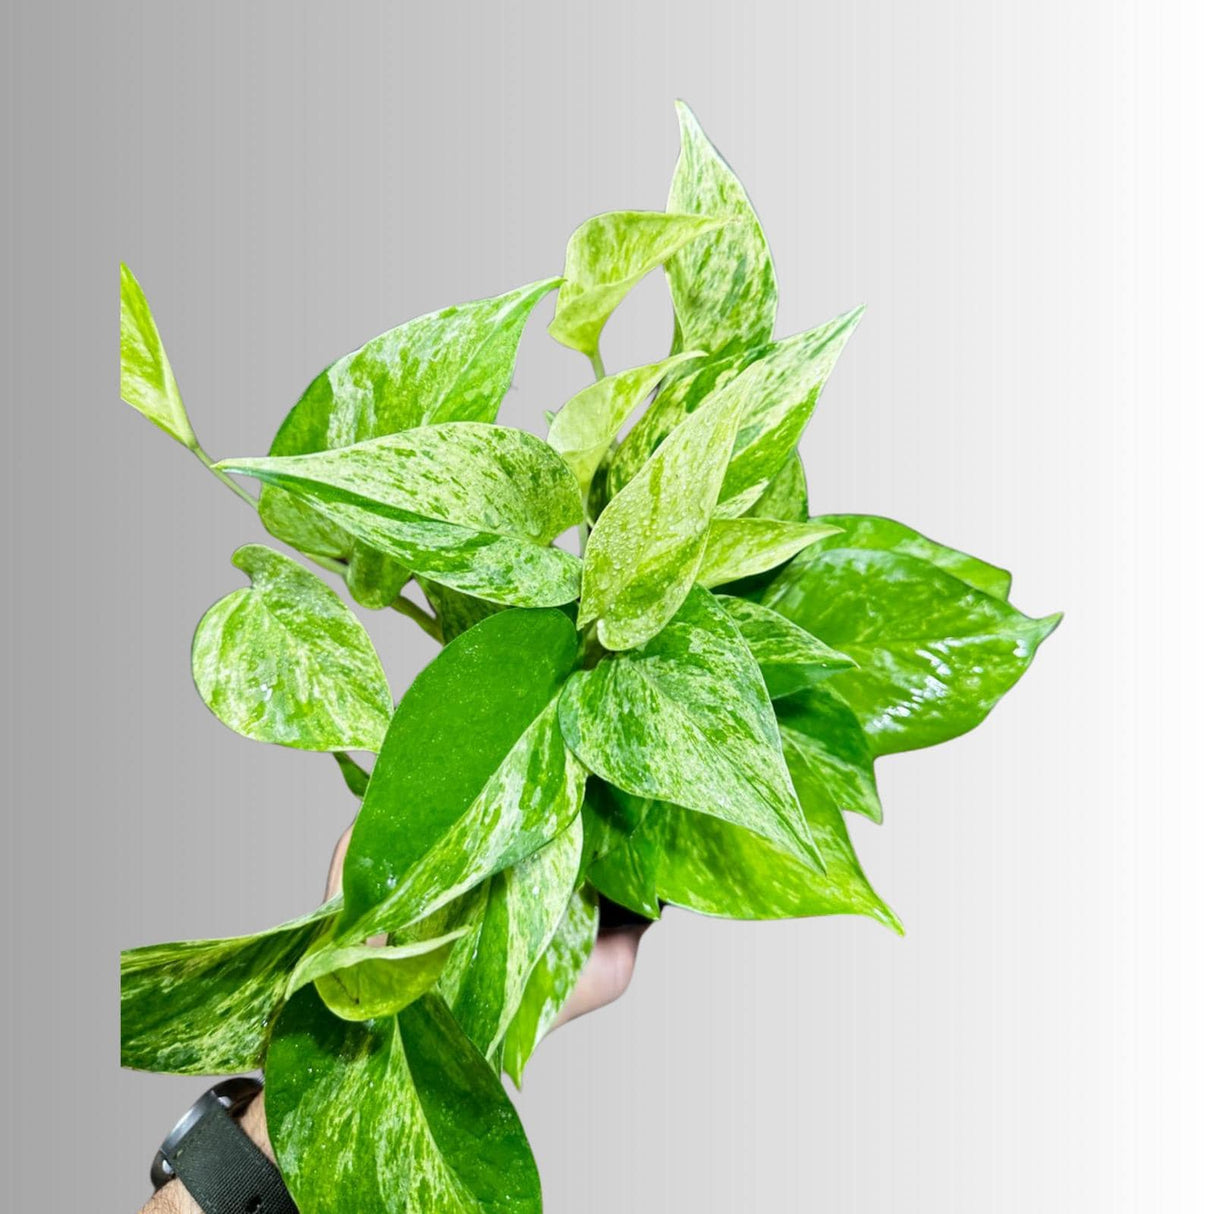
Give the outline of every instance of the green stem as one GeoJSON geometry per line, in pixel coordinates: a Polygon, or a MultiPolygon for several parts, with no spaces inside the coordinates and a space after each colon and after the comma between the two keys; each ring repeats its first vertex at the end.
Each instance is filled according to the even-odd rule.
{"type": "Polygon", "coordinates": [[[441,644],[443,640],[441,629],[438,619],[408,598],[402,594],[390,605],[392,609],[416,622],[425,632],[441,644]]]}
{"type": "Polygon", "coordinates": [[[256,499],[234,481],[224,472],[216,466],[209,456],[196,442],[189,448],[211,473],[247,504],[256,509],[258,504],[256,499]]]}
{"type": "Polygon", "coordinates": [[[597,346],[589,356],[596,379],[601,381],[605,376],[605,370],[601,355],[597,346]]]}
{"type": "MultiPolygon", "coordinates": [[[[402,594],[391,606],[397,612],[415,621],[429,635],[442,645],[443,641],[439,620],[402,594]]],[[[207,453],[196,443],[189,448],[206,468],[219,480],[253,509],[258,509],[258,501],[216,466],[207,453]]],[[[302,553],[316,565],[344,578],[348,568],[347,562],[317,554],[302,553]]]]}

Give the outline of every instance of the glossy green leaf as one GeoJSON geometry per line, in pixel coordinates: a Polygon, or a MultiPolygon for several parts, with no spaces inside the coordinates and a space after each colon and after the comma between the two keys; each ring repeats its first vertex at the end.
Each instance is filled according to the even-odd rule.
{"type": "Polygon", "coordinates": [[[586,544],[584,578],[578,620],[579,629],[597,620],[597,638],[606,649],[625,650],[643,644],[661,630],[680,607],[696,579],[708,539],[709,526],[736,429],[742,400],[724,396],[705,406],[676,429],[630,483],[604,509],[586,544]]]}
{"type": "Polygon", "coordinates": [[[467,928],[459,928],[440,936],[425,938],[407,944],[369,945],[334,945],[326,943],[312,949],[301,960],[294,973],[288,991],[290,995],[312,981],[326,1005],[335,1015],[348,1020],[366,1020],[398,1012],[434,986],[448,961],[454,945],[467,934],[467,928]]]}
{"type": "Polygon", "coordinates": [[[834,691],[832,683],[802,690],[779,701],[776,707],[784,753],[792,768],[791,756],[794,752],[804,765],[802,772],[792,772],[803,809],[811,795],[814,801],[864,815],[879,823],[882,819],[882,810],[876,786],[873,760],[863,728],[853,711],[834,691]]]}
{"type": "Polygon", "coordinates": [[[659,831],[641,829],[649,814],[664,803],[636,797],[596,780],[594,796],[588,791],[583,813],[585,820],[598,823],[597,853],[587,869],[587,876],[595,888],[613,902],[649,919],[657,919],[661,912],[658,884],[661,862],[662,837],[659,831]]]}
{"type": "Polygon", "coordinates": [[[781,614],[760,604],[727,595],[717,595],[717,601],[738,629],[759,666],[770,696],[774,700],[811,686],[840,671],[855,668],[855,663],[847,655],[835,650],[781,614]]]}
{"type": "Polygon", "coordinates": [[[548,546],[556,536],[583,518],[578,483],[559,456],[546,443],[522,431],[482,423],[458,422],[424,427],[315,455],[225,461],[224,468],[287,490],[361,540],[432,580],[490,601],[530,606],[554,605],[572,600],[578,593],[580,563],[570,553],[548,546]]]}
{"type": "Polygon", "coordinates": [[[699,357],[697,353],[689,353],[604,378],[573,396],[552,419],[548,441],[562,456],[579,481],[584,497],[588,495],[593,478],[621,427],[633,411],[671,370],[699,357]]]}
{"type": "Polygon", "coordinates": [[[540,1181],[521,1124],[499,1080],[436,995],[424,995],[397,1015],[350,1023],[333,1016],[310,987],[293,996],[276,1024],[266,1067],[266,1117],[275,1156],[294,1199],[305,1214],[480,1214],[541,1214],[540,1181]]]}
{"type": "Polygon", "coordinates": [[[492,876],[478,916],[466,938],[457,947],[438,988],[466,1034],[486,1056],[494,1055],[519,1007],[531,972],[549,945],[567,911],[575,887],[582,847],[581,820],[577,818],[550,843],[518,864],[492,876]]]}
{"type": "Polygon", "coordinates": [[[438,620],[443,643],[447,644],[468,629],[487,617],[504,609],[502,605],[468,595],[424,578],[418,578],[419,583],[438,620]]]}
{"type": "Polygon", "coordinates": [[[594,947],[598,926],[598,899],[593,889],[584,886],[572,896],[560,925],[532,971],[517,1010],[503,1039],[502,1065],[517,1086],[521,1087],[524,1069],[536,1047],[550,1029],[571,995],[594,947]]]}
{"type": "Polygon", "coordinates": [[[365,629],[328,586],[290,558],[255,543],[236,550],[231,562],[250,577],[251,587],[231,593],[208,610],[197,627],[192,648],[193,677],[200,696],[215,715],[232,730],[253,739],[310,750],[378,749],[394,706],[381,664],[365,629]]]}
{"type": "Polygon", "coordinates": [[[153,1071],[188,1074],[234,1074],[261,1066],[271,1023],[284,999],[296,964],[340,908],[340,900],[334,900],[311,914],[261,933],[243,937],[158,944],[124,951],[121,958],[121,1065],[153,1071]]]}
{"type": "Polygon", "coordinates": [[[337,762],[346,786],[355,797],[361,800],[365,793],[369,780],[369,773],[349,755],[343,751],[336,751],[333,756],[337,762]]]}
{"type": "Polygon", "coordinates": [[[818,328],[776,343],[717,393],[734,394],[745,400],[733,454],[720,492],[721,512],[733,516],[744,514],[760,498],[773,478],[781,474],[797,446],[835,363],[862,316],[864,308],[858,308],[818,328]]]}
{"type": "Polygon", "coordinates": [[[181,398],[176,380],[149,305],[139,283],[126,265],[120,265],[120,388],[122,399],[179,442],[196,451],[198,444],[181,398]]]}
{"type": "Polygon", "coordinates": [[[782,755],[776,719],[758,667],[728,615],[703,588],[695,587],[665,629],[639,650],[601,661],[593,670],[574,675],[560,701],[560,724],[567,742],[587,768],[615,786],[637,796],[666,800],[743,825],[811,864],[815,862],[814,844],[802,817],[782,755]]]}
{"type": "Polygon", "coordinates": [[[672,182],[667,207],[668,211],[713,216],[733,221],[714,234],[684,248],[667,263],[667,273],[676,316],[678,348],[700,348],[714,353],[756,347],[770,341],[774,324],[777,296],[775,274],[765,236],[744,188],[703,131],[690,109],[681,101],[677,105],[681,136],[681,150],[672,182]]]}
{"type": "Polygon", "coordinates": [[[819,516],[815,521],[837,527],[839,532],[822,543],[819,551],[837,548],[863,549],[898,553],[926,561],[982,592],[1006,602],[1011,588],[1011,573],[977,558],[933,541],[907,526],[890,519],[878,516],[849,514],[819,516]]]}
{"type": "MultiPolygon", "coordinates": [[[[646,823],[646,832],[662,832],[653,845],[661,860],[655,883],[663,901],[704,914],[736,919],[759,920],[842,914],[866,915],[900,933],[902,929],[897,917],[872,888],[856,856],[841,812],[828,803],[811,800],[804,811],[823,862],[822,872],[807,867],[755,835],[727,822],[664,805],[646,823]]],[[[804,767],[794,753],[788,764],[800,789],[804,767]]]]}
{"type": "MultiPolygon", "coordinates": [[[[794,451],[760,496],[746,511],[746,516],[779,519],[791,522],[809,522],[808,495],[804,468],[799,454],[794,451]]],[[[833,522],[833,519],[821,519],[817,521],[833,522]]]]}
{"type": "Polygon", "coordinates": [[[979,724],[1028,667],[1038,646],[1059,622],[1059,615],[1033,619],[923,560],[897,552],[841,548],[820,552],[811,546],[775,580],[763,602],[854,659],[859,669],[834,675],[830,687],[851,706],[864,727],[873,753],[879,755],[931,745],[963,733],[979,724]]]}
{"type": "Polygon", "coordinates": [[[375,610],[389,607],[400,595],[403,588],[410,578],[412,572],[397,560],[356,540],[351,547],[345,580],[351,596],[360,606],[375,610]]]}
{"type": "Polygon", "coordinates": [[[524,859],[567,827],[580,809],[585,772],[563,743],[557,720],[557,698],[577,659],[577,635],[568,617],[556,610],[511,611],[493,614],[452,641],[416,679],[397,707],[357,819],[342,873],[348,908],[341,939],[355,940],[412,923],[489,876],[524,859]]]}
{"type": "MultiPolygon", "coordinates": [[[[268,453],[276,457],[313,454],[414,428],[449,421],[493,422],[513,377],[518,344],[526,323],[537,303],[557,286],[559,278],[527,285],[498,297],[474,301],[418,317],[378,337],[332,364],[312,381],[281,426],[268,453]]],[[[362,545],[338,524],[318,513],[304,501],[270,485],[263,489],[258,508],[269,533],[304,552],[351,561],[350,586],[356,601],[372,607],[387,606],[408,577],[407,567],[380,556],[379,578],[370,559],[358,560],[362,545]]]]}
{"type": "Polygon", "coordinates": [[[592,357],[597,354],[601,330],[612,313],[641,278],[664,263],[685,246],[720,228],[728,217],[650,212],[622,211],[598,215],[583,223],[572,235],[567,245],[564,275],[549,332],[559,343],[592,357]]]}
{"type": "Polygon", "coordinates": [[[709,526],[707,542],[697,578],[700,584],[710,588],[766,571],[789,560],[806,547],[834,534],[837,529],[819,521],[799,523],[767,518],[744,517],[740,518],[714,518],[709,526]]]}

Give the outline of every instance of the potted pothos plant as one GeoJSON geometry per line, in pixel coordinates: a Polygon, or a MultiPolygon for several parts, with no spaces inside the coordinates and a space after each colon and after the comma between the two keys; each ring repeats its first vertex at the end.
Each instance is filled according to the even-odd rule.
{"type": "Polygon", "coordinates": [[[666,904],[737,919],[859,913],[901,932],[898,918],[868,883],[848,837],[845,813],[881,820],[874,759],[947,740],[976,726],[1024,671],[1060,617],[1031,618],[1009,604],[1009,574],[884,517],[810,514],[798,443],[862,309],[795,336],[775,338],[776,281],[765,236],[742,185],[681,104],[681,148],[666,211],[602,213],[572,233],[562,275],[410,320],[328,366],[289,411],[266,456],[213,461],[199,446],[146,299],[131,272],[121,269],[121,395],[255,508],[270,535],[299,555],[251,542],[232,556],[249,581],[205,612],[192,643],[193,678],[204,702],[227,727],[255,740],[331,754],[360,805],[342,872],[342,893],[309,915],[252,936],[138,947],[122,955],[122,1063],[163,1073],[226,1074],[264,1068],[269,1133],[287,1185],[303,1214],[430,1210],[539,1211],[541,1181],[500,1075],[520,1082],[529,1057],[568,997],[595,941],[600,897],[650,919],[666,904]],[[525,323],[554,291],[553,338],[588,357],[595,379],[550,416],[546,439],[495,423],[525,323]],[[607,373],[598,348],[604,324],[638,279],[664,266],[674,310],[674,348],[662,362],[607,373]],[[359,617],[313,568],[336,574],[359,607],[393,609],[422,627],[442,648],[397,702],[359,617]]]}

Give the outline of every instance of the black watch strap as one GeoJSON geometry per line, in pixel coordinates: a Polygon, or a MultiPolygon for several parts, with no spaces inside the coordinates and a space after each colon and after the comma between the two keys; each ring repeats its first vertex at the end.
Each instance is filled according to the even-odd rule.
{"type": "Polygon", "coordinates": [[[191,1122],[183,1133],[170,1135],[156,1161],[163,1167],[162,1176],[177,1176],[196,1203],[207,1214],[299,1214],[278,1170],[236,1123],[229,1111],[230,1101],[213,1089],[205,1094],[190,1111],[191,1122]]]}

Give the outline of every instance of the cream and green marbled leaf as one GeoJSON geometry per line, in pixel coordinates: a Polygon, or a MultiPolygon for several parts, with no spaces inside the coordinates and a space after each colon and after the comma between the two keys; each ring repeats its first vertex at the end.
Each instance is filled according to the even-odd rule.
{"type": "Polygon", "coordinates": [[[834,675],[830,688],[852,708],[865,730],[872,753],[880,755],[936,744],[975,728],[1028,667],[1039,645],[1058,625],[1060,614],[1034,619],[925,560],[897,551],[861,548],[833,548],[819,552],[813,546],[798,556],[771,584],[762,601],[854,660],[858,668],[834,675]]]}
{"type": "Polygon", "coordinates": [[[225,725],[248,738],[297,748],[322,751],[354,749],[377,751],[393,711],[392,697],[379,659],[363,626],[328,586],[294,560],[256,543],[235,551],[231,562],[250,577],[251,586],[226,596],[207,611],[196,630],[191,654],[194,682],[204,702],[225,725]]]}
{"type": "Polygon", "coordinates": [[[633,411],[671,371],[700,357],[699,353],[691,352],[655,363],[621,372],[598,381],[573,396],[553,417],[547,440],[561,455],[577,478],[584,497],[588,496],[593,478],[621,427],[633,411]]]}
{"type": "Polygon", "coordinates": [[[767,487],[744,514],[749,517],[773,518],[791,522],[809,522],[808,494],[804,467],[798,452],[794,450],[782,467],[768,483],[767,487]]]}
{"type": "Polygon", "coordinates": [[[386,945],[336,944],[332,942],[334,924],[331,920],[323,934],[300,960],[293,973],[287,991],[288,997],[309,983],[313,983],[324,1002],[335,1015],[348,1020],[365,1020],[399,1011],[434,986],[448,961],[454,945],[468,933],[465,926],[437,935],[425,936],[405,944],[390,943],[386,945]]]}
{"type": "Polygon", "coordinates": [[[759,666],[770,697],[774,700],[811,686],[841,671],[855,668],[855,662],[845,654],[835,650],[775,610],[742,598],[721,594],[715,598],[738,629],[759,666]]]}
{"type": "Polygon", "coordinates": [[[857,308],[814,330],[777,342],[720,391],[744,397],[746,403],[720,496],[722,513],[734,516],[746,513],[760,498],[772,480],[780,474],[796,449],[823,389],[843,349],[862,317],[863,308],[857,308]]]}
{"type": "Polygon", "coordinates": [[[338,898],[306,916],[258,934],[234,938],[173,942],[126,950],[121,954],[121,1065],[138,1069],[183,1074],[235,1074],[262,1066],[271,1023],[285,998],[295,966],[342,909],[338,898]]]}
{"type": "Polygon", "coordinates": [[[712,519],[708,532],[707,542],[696,580],[702,585],[710,588],[767,571],[789,560],[808,546],[834,534],[837,528],[820,522],[789,522],[777,519],[749,517],[735,518],[721,517],[712,519]]]}
{"type": "Polygon", "coordinates": [[[266,1118],[275,1157],[297,1206],[309,1214],[541,1214],[540,1180],[522,1126],[496,1074],[460,1029],[440,997],[425,994],[397,1014],[355,1023],[334,1016],[310,986],[294,995],[276,1022],[266,1064],[266,1118]]]}
{"type": "Polygon", "coordinates": [[[221,467],[286,490],[368,544],[435,582],[496,602],[542,607],[570,601],[578,594],[580,563],[572,554],[549,546],[556,536],[582,519],[582,504],[577,481],[556,452],[543,441],[523,431],[482,423],[456,422],[423,427],[313,455],[228,460],[221,467]]]}
{"type": "Polygon", "coordinates": [[[583,885],[571,898],[554,935],[532,970],[518,1007],[502,1041],[501,1058],[503,1068],[520,1088],[525,1067],[536,1047],[550,1029],[571,995],[594,947],[598,928],[598,898],[593,888],[583,885]]]}
{"type": "Polygon", "coordinates": [[[729,217],[620,210],[595,216],[575,230],[567,245],[564,273],[549,334],[560,343],[593,358],[597,356],[601,331],[609,317],[641,278],[667,261],[684,247],[719,229],[729,217]]]}
{"type": "Polygon", "coordinates": [[[522,1000],[531,972],[549,945],[567,910],[576,885],[582,848],[582,826],[578,817],[554,840],[518,864],[493,875],[487,882],[487,891],[466,937],[456,946],[438,987],[465,1033],[488,1058],[496,1054],[522,1000]]]}
{"type": "Polygon", "coordinates": [[[634,796],[663,799],[740,824],[808,863],[816,863],[813,840],[804,823],[783,758],[776,718],[758,666],[727,614],[704,588],[694,586],[680,610],[659,634],[640,649],[606,659],[571,678],[560,701],[560,724],[568,745],[590,771],[634,796]]]}
{"type": "Polygon", "coordinates": [[[120,390],[122,399],[184,446],[197,451],[198,444],[181,398],[177,383],[148,302],[136,278],[126,265],[120,265],[120,390]]]}
{"type": "MultiPolygon", "coordinates": [[[[527,285],[497,297],[478,300],[420,316],[371,340],[359,349],[337,360],[313,380],[285,419],[268,452],[275,457],[304,455],[346,446],[420,426],[450,421],[493,422],[513,377],[518,344],[527,321],[539,301],[556,287],[560,279],[549,279],[527,285]]],[[[351,561],[351,591],[364,606],[384,606],[411,572],[397,562],[385,563],[379,580],[366,561],[355,574],[355,559],[361,546],[356,538],[304,502],[269,484],[259,498],[259,512],[270,533],[304,552],[351,561]]]]}
{"type": "Polygon", "coordinates": [[[775,275],[767,242],[754,209],[740,181],[704,133],[688,105],[676,103],[682,143],[667,203],[667,211],[717,217],[731,221],[714,234],[684,248],[667,262],[667,273],[676,319],[676,349],[699,348],[714,354],[755,348],[771,340],[778,298],[775,275]]]}
{"type": "Polygon", "coordinates": [[[709,527],[743,405],[742,398],[721,396],[685,420],[600,515],[586,545],[578,627],[584,628],[595,622],[599,642],[609,650],[629,650],[653,638],[679,609],[697,577],[708,540],[709,527]]]}
{"type": "Polygon", "coordinates": [[[420,673],[397,707],[372,775],[344,862],[343,883],[347,906],[338,942],[360,941],[382,930],[397,930],[424,917],[494,873],[518,863],[562,832],[578,814],[586,772],[564,744],[557,718],[557,698],[577,659],[577,636],[569,617],[556,610],[510,610],[491,615],[456,638],[420,673]]]}

